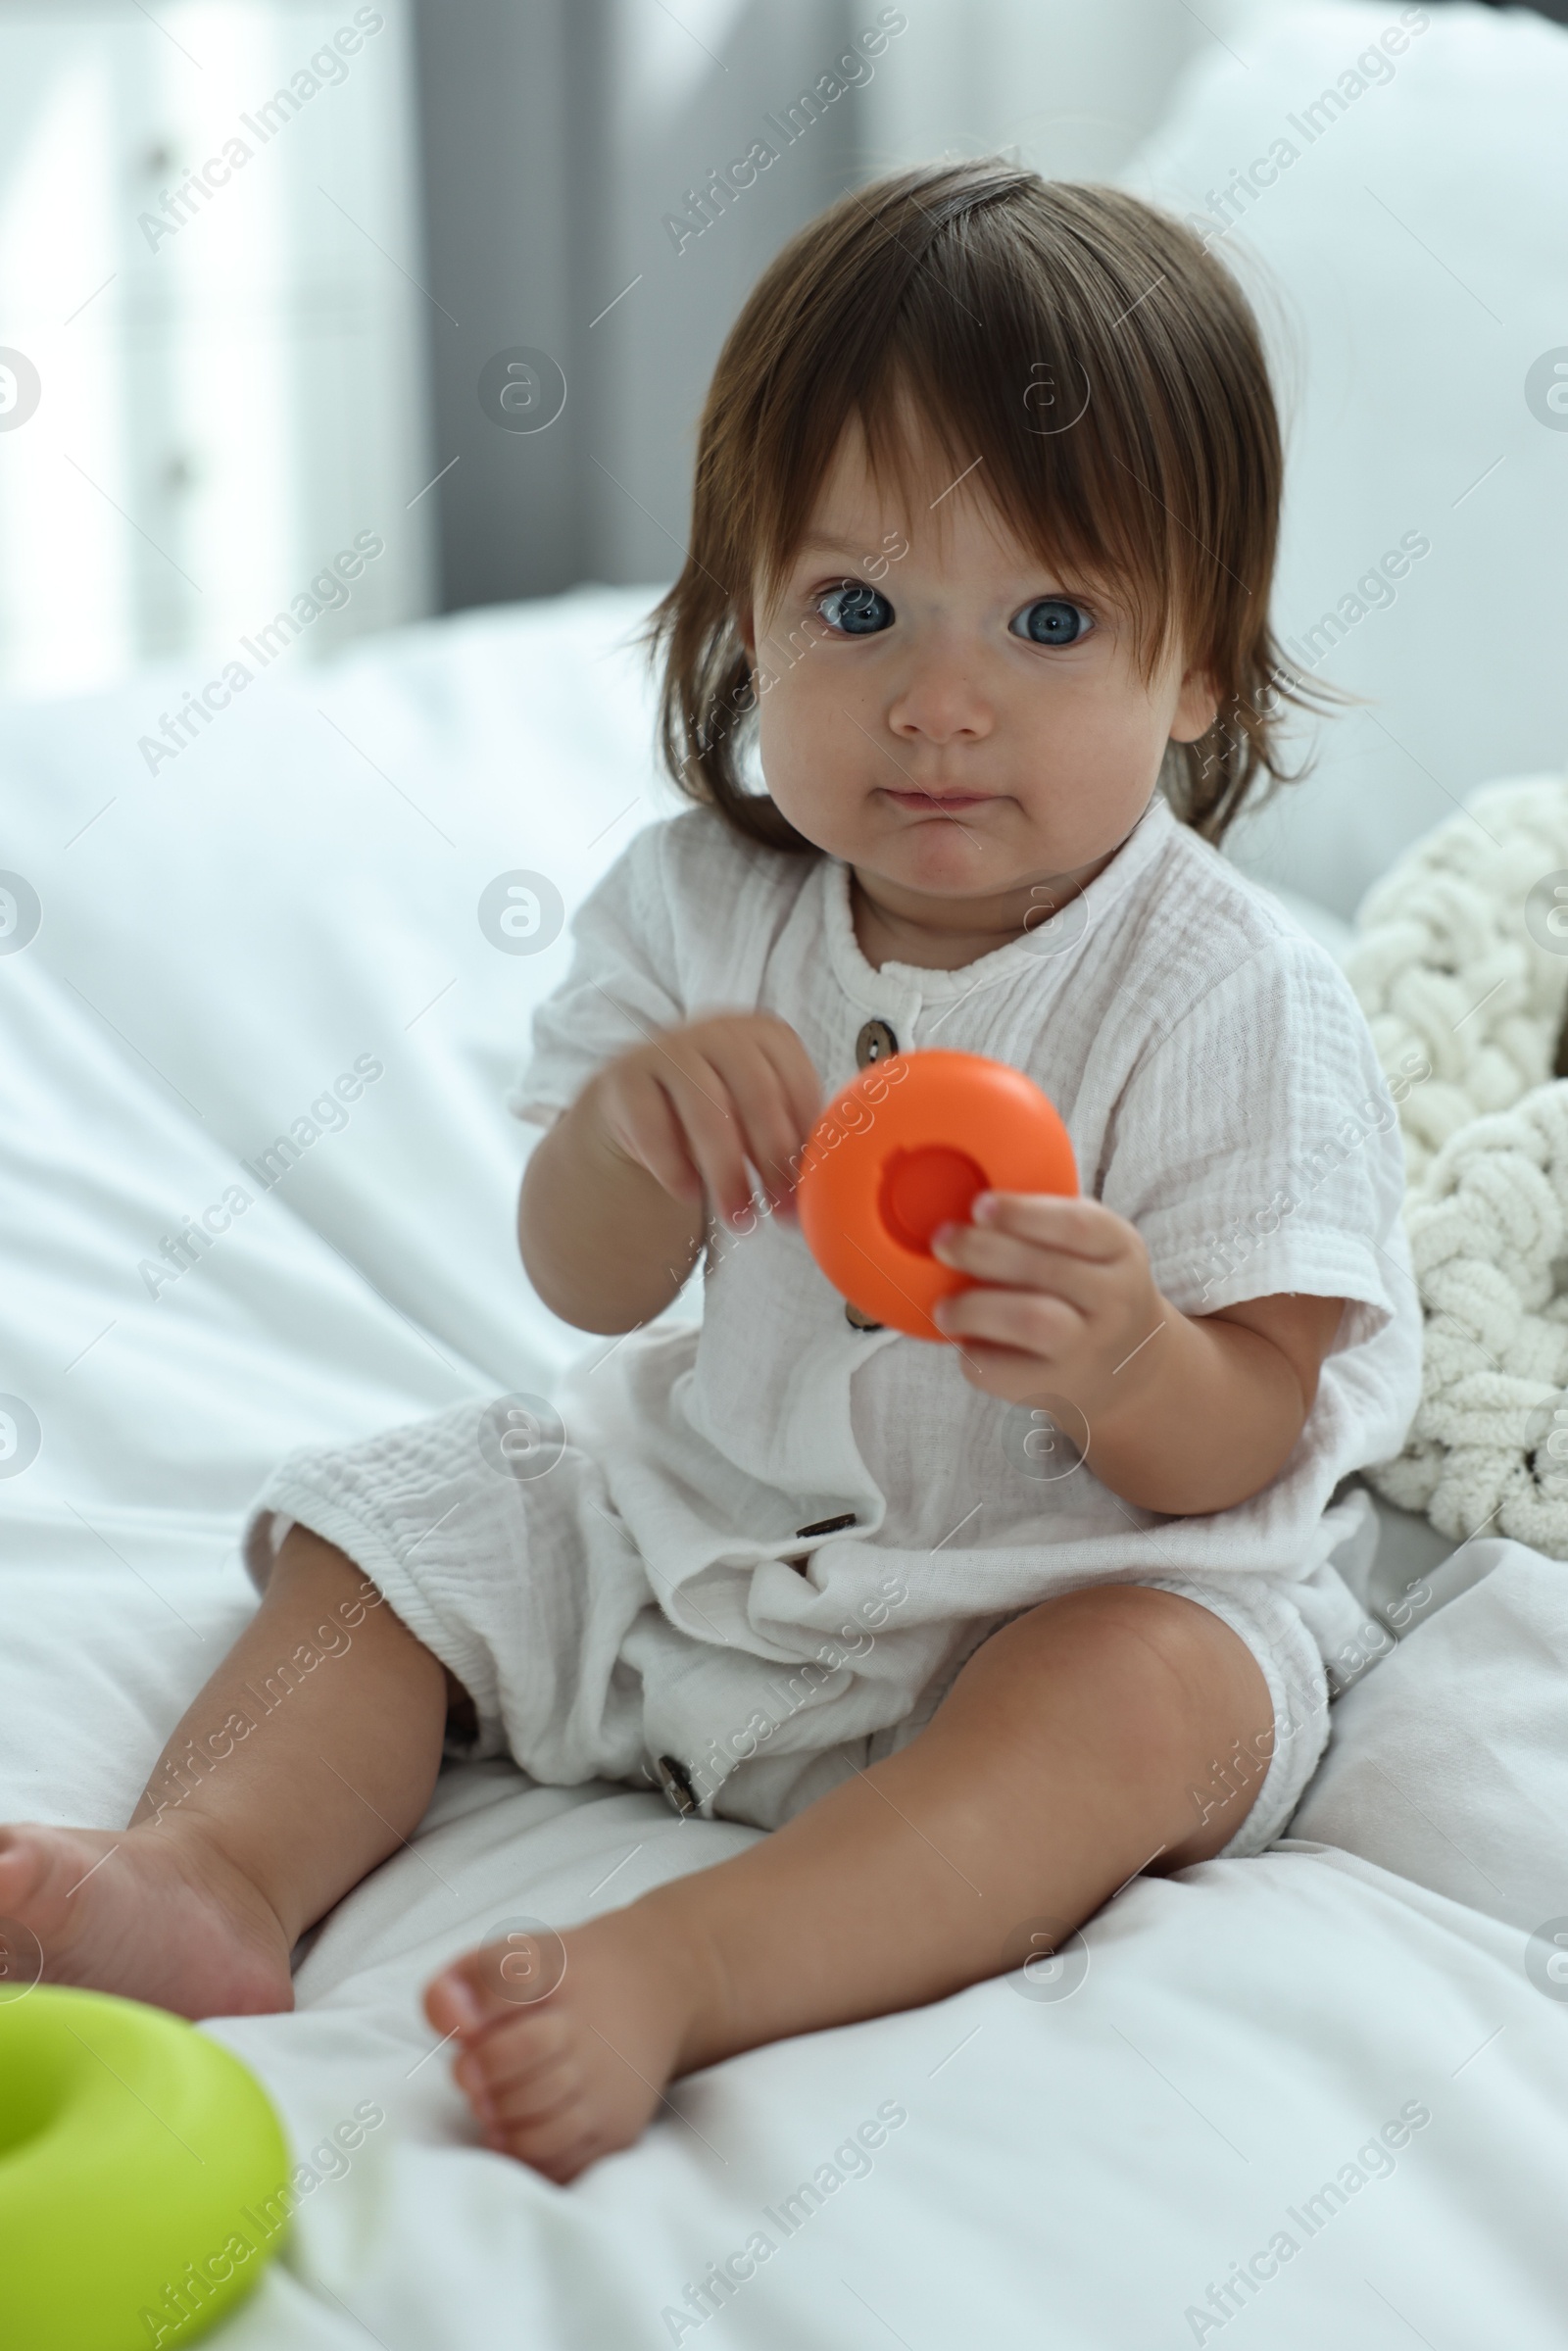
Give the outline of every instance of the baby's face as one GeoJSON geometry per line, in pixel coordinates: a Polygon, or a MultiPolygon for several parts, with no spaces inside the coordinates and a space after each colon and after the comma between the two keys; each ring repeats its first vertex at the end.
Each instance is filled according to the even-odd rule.
{"type": "Polygon", "coordinates": [[[741,615],[760,699],[760,757],[770,796],[802,835],[853,866],[873,895],[907,922],[1025,924],[1031,885],[1067,875],[1084,880],[1118,848],[1149,804],[1169,739],[1195,740],[1215,717],[1213,689],[1172,656],[1149,687],[1136,674],[1128,616],[1091,582],[1054,576],[1001,526],[973,479],[954,488],[940,460],[928,455],[912,516],[886,510],[867,471],[858,426],[839,449],[784,591],[768,612],[741,615]]]}

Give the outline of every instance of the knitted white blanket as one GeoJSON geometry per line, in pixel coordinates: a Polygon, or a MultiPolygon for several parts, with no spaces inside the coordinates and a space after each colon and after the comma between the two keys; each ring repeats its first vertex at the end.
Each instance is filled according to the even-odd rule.
{"type": "Polygon", "coordinates": [[[1424,1318],[1424,1394],[1402,1453],[1366,1474],[1375,1490],[1458,1541],[1485,1529],[1568,1559],[1568,1081],[1554,1077],[1568,993],[1568,778],[1536,776],[1488,785],[1402,857],[1363,903],[1346,968],[1373,1030],[1385,1072],[1395,1075],[1408,1175],[1405,1215],[1424,1318]]]}

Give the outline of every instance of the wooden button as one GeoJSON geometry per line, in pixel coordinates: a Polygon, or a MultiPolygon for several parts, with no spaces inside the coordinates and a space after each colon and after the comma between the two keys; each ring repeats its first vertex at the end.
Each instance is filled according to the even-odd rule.
{"type": "Polygon", "coordinates": [[[865,1316],[852,1302],[846,1301],[845,1310],[845,1319],[855,1329],[861,1332],[872,1332],[882,1330],[885,1326],[865,1316]]]}
{"type": "Polygon", "coordinates": [[[856,1525],[858,1521],[856,1512],[845,1512],[796,1529],[796,1538],[808,1538],[824,1536],[856,1525]]]}
{"type": "Polygon", "coordinates": [[[858,1034],[856,1045],[857,1063],[861,1068],[896,1053],[899,1050],[896,1035],[888,1023],[877,1017],[865,1022],[858,1034]]]}

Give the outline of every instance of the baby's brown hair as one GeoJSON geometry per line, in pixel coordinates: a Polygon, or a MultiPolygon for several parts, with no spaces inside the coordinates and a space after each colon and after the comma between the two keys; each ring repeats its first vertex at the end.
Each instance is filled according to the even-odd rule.
{"type": "Polygon", "coordinates": [[[751,840],[778,849],[814,849],[741,773],[758,703],[736,617],[757,584],[764,607],[784,584],[843,430],[858,417],[875,481],[906,485],[909,461],[894,420],[903,394],[959,475],[975,470],[999,516],[1046,564],[1102,580],[1128,604],[1140,675],[1149,683],[1173,640],[1216,684],[1220,714],[1198,742],[1170,745],[1160,780],[1178,817],[1218,843],[1259,776],[1286,783],[1278,740],[1287,702],[1307,710],[1356,698],[1298,676],[1282,659],[1268,616],[1284,471],[1278,419],[1258,324],[1240,285],[1188,227],[1131,195],[1107,186],[1048,180],[1000,157],[906,169],[848,193],[789,241],[761,275],[723,344],[700,423],[689,550],[681,573],[639,633],[653,661],[663,660],[659,746],[677,784],[751,840]]]}

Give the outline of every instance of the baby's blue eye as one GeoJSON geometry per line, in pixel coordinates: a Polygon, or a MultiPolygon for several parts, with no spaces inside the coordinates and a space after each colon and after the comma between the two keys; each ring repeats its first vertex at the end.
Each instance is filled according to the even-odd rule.
{"type": "Polygon", "coordinates": [[[1020,617],[1025,624],[1022,633],[1035,643],[1052,646],[1064,646],[1080,641],[1089,631],[1093,624],[1088,614],[1079,607],[1065,599],[1049,598],[1038,601],[1026,608],[1020,617]]]}
{"type": "Polygon", "coordinates": [[[893,612],[890,602],[874,588],[858,581],[846,581],[815,599],[816,607],[831,625],[853,635],[876,634],[891,622],[893,612]],[[838,605],[837,612],[824,609],[838,605]]]}

